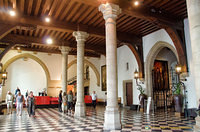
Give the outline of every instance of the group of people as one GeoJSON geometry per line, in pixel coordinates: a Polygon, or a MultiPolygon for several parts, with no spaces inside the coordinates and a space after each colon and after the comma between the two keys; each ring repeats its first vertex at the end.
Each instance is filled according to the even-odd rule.
{"type": "Polygon", "coordinates": [[[30,117],[31,116],[35,116],[35,99],[32,91],[29,92],[29,94],[27,90],[26,97],[24,97],[21,93],[20,88],[19,90],[18,86],[15,92],[15,97],[9,90],[6,96],[7,112],[7,114],[11,114],[10,113],[12,114],[13,104],[14,100],[16,104],[16,109],[17,115],[21,116],[22,114],[23,106],[26,101],[27,110],[30,117]]]}
{"type": "MultiPolygon", "coordinates": [[[[24,104],[26,104],[27,109],[29,116],[35,116],[35,98],[32,91],[28,92],[27,90],[25,98],[21,93],[20,89],[17,87],[16,91],[14,96],[9,90],[6,96],[7,112],[7,114],[12,114],[13,104],[14,101],[16,105],[16,109],[17,115],[21,116],[24,104]]],[[[76,96],[73,96],[73,92],[70,90],[68,94],[65,92],[63,92],[63,94],[61,89],[59,95],[59,101],[58,99],[59,104],[58,109],[60,112],[64,112],[64,113],[68,112],[72,113],[73,109],[75,105],[76,100],[76,96]]],[[[96,107],[97,96],[94,90],[92,94],[91,93],[92,99],[92,104],[95,109],[96,107]]]]}
{"type": "MultiPolygon", "coordinates": [[[[62,95],[62,90],[60,90],[59,95],[59,103],[58,110],[61,112],[65,112],[63,113],[70,112],[72,113],[73,108],[75,105],[76,100],[76,96],[73,96],[73,92],[70,90],[68,94],[65,92],[64,91],[62,95]]],[[[92,94],[91,93],[92,100],[92,104],[94,108],[96,108],[97,96],[94,90],[92,94]]]]}
{"type": "Polygon", "coordinates": [[[60,90],[59,97],[59,101],[58,99],[59,103],[58,110],[61,112],[67,113],[65,112],[71,112],[71,114],[74,106],[74,103],[76,99],[76,96],[73,96],[73,92],[70,90],[68,94],[65,92],[64,91],[62,95],[62,90],[60,90]]]}

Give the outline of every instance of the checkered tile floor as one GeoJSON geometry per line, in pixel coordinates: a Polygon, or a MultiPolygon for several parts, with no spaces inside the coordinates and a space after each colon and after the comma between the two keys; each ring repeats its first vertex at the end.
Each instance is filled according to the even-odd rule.
{"type": "MultiPolygon", "coordinates": [[[[68,131],[73,132],[80,131],[82,132],[87,131],[98,132],[103,131],[104,114],[104,110],[105,110],[103,106],[98,106],[95,111],[92,107],[88,106],[87,105],[86,112],[87,117],[83,118],[74,118],[72,114],[65,114],[58,112],[57,108],[40,109],[36,109],[36,118],[29,117],[25,108],[22,115],[23,116],[16,116],[16,112],[10,115],[0,115],[0,132],[4,132],[9,131],[9,132],[20,131],[27,131],[34,132],[41,131],[39,132],[52,131],[63,131],[67,132],[68,131]]],[[[175,117],[173,112],[163,113],[165,112],[156,112],[154,116],[152,115],[146,115],[142,113],[130,110],[125,108],[121,108],[121,114],[122,130],[120,131],[127,132],[131,131],[136,132],[184,132],[193,131],[193,125],[195,125],[195,121],[191,119],[186,119],[182,117],[175,117]]]]}

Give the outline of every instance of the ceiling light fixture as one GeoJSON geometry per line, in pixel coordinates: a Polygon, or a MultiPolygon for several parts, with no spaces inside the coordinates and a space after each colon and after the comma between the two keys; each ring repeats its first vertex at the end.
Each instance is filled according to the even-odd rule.
{"type": "Polygon", "coordinates": [[[50,38],[47,38],[46,41],[47,44],[52,44],[53,42],[54,41],[50,38]]]}
{"type": "Polygon", "coordinates": [[[16,16],[16,12],[12,10],[9,11],[10,16],[16,16]]]}
{"type": "Polygon", "coordinates": [[[135,1],[134,4],[136,6],[140,5],[139,4],[139,1],[135,1]]]}
{"type": "Polygon", "coordinates": [[[46,17],[45,20],[48,24],[50,22],[50,18],[48,17],[46,17]]]}

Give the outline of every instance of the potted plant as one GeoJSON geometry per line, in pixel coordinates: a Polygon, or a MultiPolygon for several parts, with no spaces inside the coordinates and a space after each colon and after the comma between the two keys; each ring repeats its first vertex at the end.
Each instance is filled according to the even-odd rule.
{"type": "Polygon", "coordinates": [[[175,111],[181,113],[182,112],[183,102],[183,95],[181,93],[183,92],[181,90],[182,86],[181,82],[174,84],[173,97],[174,104],[175,106],[175,111]]]}
{"type": "Polygon", "coordinates": [[[140,92],[139,98],[140,104],[140,106],[143,110],[144,106],[144,100],[147,99],[147,96],[144,92],[144,90],[140,84],[138,88],[137,88],[140,92]]]}

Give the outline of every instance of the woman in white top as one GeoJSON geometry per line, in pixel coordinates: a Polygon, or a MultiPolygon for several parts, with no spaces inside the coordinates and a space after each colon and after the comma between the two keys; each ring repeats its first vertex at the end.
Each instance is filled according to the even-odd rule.
{"type": "Polygon", "coordinates": [[[7,112],[7,114],[11,113],[12,115],[13,102],[14,98],[11,92],[9,90],[6,96],[7,112]]]}
{"type": "Polygon", "coordinates": [[[17,111],[17,115],[20,115],[21,117],[23,107],[24,99],[23,95],[21,95],[21,92],[18,92],[18,94],[16,98],[17,108],[16,106],[17,111]]]}

